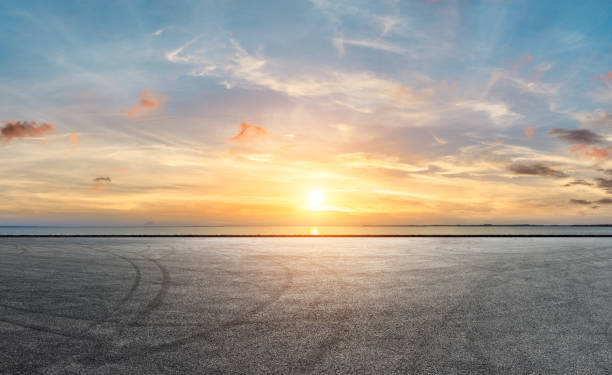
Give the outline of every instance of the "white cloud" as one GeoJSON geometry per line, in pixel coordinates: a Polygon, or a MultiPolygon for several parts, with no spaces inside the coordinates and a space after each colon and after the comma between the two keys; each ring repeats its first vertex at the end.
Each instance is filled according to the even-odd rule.
{"type": "Polygon", "coordinates": [[[374,107],[387,106],[402,107],[416,103],[421,103],[427,100],[427,94],[417,92],[398,83],[366,71],[348,72],[324,69],[307,74],[278,72],[279,62],[269,60],[262,56],[255,56],[248,53],[236,40],[232,39],[225,43],[214,42],[223,47],[219,49],[197,43],[198,38],[188,42],[176,49],[166,53],[166,59],[171,62],[193,66],[189,74],[195,76],[219,77],[226,87],[240,86],[249,88],[264,89],[280,92],[292,97],[306,97],[333,96],[336,103],[359,112],[370,113],[374,107]]]}
{"type": "Polygon", "coordinates": [[[492,102],[481,100],[466,100],[462,101],[455,102],[455,107],[462,109],[468,109],[474,111],[487,113],[493,122],[498,125],[507,125],[519,119],[523,118],[523,115],[517,113],[510,110],[505,103],[499,102],[492,102]]]}
{"type": "Polygon", "coordinates": [[[161,36],[164,32],[173,28],[172,26],[168,26],[157,30],[150,35],[157,36],[161,36]]]}
{"type": "Polygon", "coordinates": [[[408,53],[408,50],[404,48],[388,43],[377,40],[359,40],[338,38],[334,38],[333,43],[338,51],[340,56],[344,55],[344,45],[350,45],[354,46],[367,48],[400,54],[404,54],[408,53]]]}
{"type": "Polygon", "coordinates": [[[541,72],[546,72],[552,69],[552,65],[549,63],[542,63],[538,65],[536,69],[541,72]]]}
{"type": "Polygon", "coordinates": [[[603,128],[612,130],[612,112],[599,109],[593,112],[580,112],[575,115],[575,119],[580,122],[584,126],[588,128],[603,128]]]}

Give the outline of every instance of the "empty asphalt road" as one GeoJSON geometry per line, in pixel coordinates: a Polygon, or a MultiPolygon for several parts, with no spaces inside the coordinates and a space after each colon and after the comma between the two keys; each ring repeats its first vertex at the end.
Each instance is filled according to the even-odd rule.
{"type": "Polygon", "coordinates": [[[429,373],[433,374],[500,373],[563,373],[604,374],[612,372],[612,240],[608,238],[0,238],[0,373],[15,374],[307,373],[429,373]]]}

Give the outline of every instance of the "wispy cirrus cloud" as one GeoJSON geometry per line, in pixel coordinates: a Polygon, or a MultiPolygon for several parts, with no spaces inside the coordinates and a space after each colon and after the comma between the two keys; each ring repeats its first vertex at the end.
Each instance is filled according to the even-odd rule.
{"type": "Polygon", "coordinates": [[[216,77],[227,87],[237,87],[265,89],[283,93],[291,97],[301,98],[310,97],[333,97],[345,107],[358,109],[370,107],[390,106],[403,107],[428,102],[431,94],[427,91],[419,91],[367,71],[347,72],[328,69],[318,69],[314,72],[306,74],[297,72],[293,74],[280,73],[274,68],[279,64],[262,56],[256,56],[248,53],[237,40],[231,38],[227,41],[212,43],[216,45],[226,45],[220,49],[211,46],[197,38],[166,54],[166,59],[173,63],[190,65],[192,69],[189,74],[195,76],[216,77]],[[398,90],[411,94],[397,97],[398,90]]]}
{"type": "Polygon", "coordinates": [[[173,28],[173,26],[167,26],[157,30],[150,35],[156,36],[160,36],[165,32],[173,28]]]}
{"type": "Polygon", "coordinates": [[[381,39],[370,40],[345,39],[341,37],[335,37],[332,42],[334,46],[337,50],[339,55],[343,56],[345,52],[345,45],[360,47],[399,54],[406,54],[410,51],[405,48],[389,43],[379,40],[381,39]]]}
{"type": "Polygon", "coordinates": [[[584,126],[588,128],[601,128],[612,129],[612,111],[605,111],[600,109],[593,112],[581,112],[576,114],[575,118],[584,126]]]}
{"type": "Polygon", "coordinates": [[[54,131],[54,125],[47,123],[41,123],[40,126],[37,122],[17,121],[8,121],[0,129],[0,140],[8,142],[16,138],[38,137],[54,131]]]}

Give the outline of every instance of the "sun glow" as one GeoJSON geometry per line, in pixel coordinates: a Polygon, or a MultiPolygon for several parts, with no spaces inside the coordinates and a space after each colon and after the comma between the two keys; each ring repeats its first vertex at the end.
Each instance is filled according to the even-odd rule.
{"type": "Polygon", "coordinates": [[[308,202],[311,209],[319,209],[322,207],[323,201],[323,194],[321,191],[317,190],[312,190],[308,195],[308,202]]]}

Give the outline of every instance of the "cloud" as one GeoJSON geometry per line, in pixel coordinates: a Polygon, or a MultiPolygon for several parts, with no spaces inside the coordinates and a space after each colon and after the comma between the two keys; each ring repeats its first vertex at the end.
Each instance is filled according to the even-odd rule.
{"type": "Polygon", "coordinates": [[[534,134],[534,128],[530,126],[528,126],[523,129],[525,136],[526,140],[527,139],[531,138],[534,134]]]}
{"type": "Polygon", "coordinates": [[[209,45],[205,43],[195,44],[200,39],[195,39],[166,54],[166,59],[173,63],[190,65],[194,68],[187,74],[194,76],[219,78],[219,82],[228,87],[240,87],[250,89],[265,89],[283,93],[293,98],[316,97],[334,97],[337,104],[356,109],[380,107],[391,105],[400,108],[419,105],[430,101],[431,94],[426,88],[420,93],[399,83],[389,80],[367,71],[345,72],[325,68],[310,73],[296,72],[292,74],[285,72],[279,72],[275,69],[282,64],[278,61],[271,61],[259,55],[251,55],[234,38],[227,41],[217,41],[209,45]],[[397,97],[398,90],[409,94],[397,97]]]}
{"type": "Polygon", "coordinates": [[[576,199],[572,199],[571,198],[570,203],[574,204],[585,205],[589,205],[593,203],[593,202],[586,200],[576,199]]]}
{"type": "Polygon", "coordinates": [[[509,170],[517,174],[524,175],[534,175],[552,177],[559,178],[568,176],[565,173],[551,168],[543,163],[537,162],[515,162],[508,166],[509,170]]]}
{"type": "Polygon", "coordinates": [[[0,128],[0,139],[8,142],[15,138],[35,137],[44,135],[45,134],[54,131],[54,125],[47,123],[43,123],[39,125],[35,122],[7,121],[4,126],[0,128]]]}
{"type": "Polygon", "coordinates": [[[581,179],[577,179],[577,180],[572,181],[563,185],[562,186],[566,187],[578,185],[591,186],[595,185],[594,184],[587,181],[581,179]]]}
{"type": "Polygon", "coordinates": [[[73,149],[75,149],[77,148],[79,143],[79,138],[78,140],[79,134],[77,133],[73,133],[69,134],[69,140],[73,147],[73,149]]]}
{"type": "Polygon", "coordinates": [[[239,142],[247,142],[260,141],[265,139],[268,135],[268,131],[264,128],[257,125],[246,123],[248,122],[243,122],[240,126],[240,130],[238,134],[231,138],[230,141],[239,142]]]}
{"type": "Polygon", "coordinates": [[[597,181],[597,186],[602,189],[606,191],[611,194],[612,194],[612,179],[599,178],[595,178],[596,183],[597,181]]]}
{"type": "Polygon", "coordinates": [[[603,198],[603,199],[592,201],[580,199],[571,199],[569,203],[582,205],[601,204],[612,204],[612,199],[608,198],[603,198]]]}
{"type": "Polygon", "coordinates": [[[400,162],[398,158],[364,152],[356,152],[350,153],[340,154],[336,156],[336,160],[348,167],[365,168],[374,168],[400,171],[412,173],[418,173],[428,171],[421,167],[414,165],[400,162]]]}
{"type": "Polygon", "coordinates": [[[435,141],[439,144],[444,145],[448,143],[448,141],[447,140],[442,138],[438,136],[432,132],[431,134],[435,141]]]}
{"type": "Polygon", "coordinates": [[[590,113],[586,112],[579,113],[574,117],[584,126],[590,128],[612,128],[612,111],[608,112],[600,109],[590,113]]]}
{"type": "Polygon", "coordinates": [[[578,143],[584,145],[601,143],[605,142],[605,138],[598,134],[586,129],[568,130],[564,129],[556,128],[550,130],[549,133],[550,135],[568,143],[574,144],[578,143]]]}
{"type": "Polygon", "coordinates": [[[518,74],[519,72],[519,67],[524,64],[531,62],[533,58],[533,56],[529,54],[527,54],[519,59],[516,64],[513,65],[512,70],[514,74],[518,74]]]}
{"type": "Polygon", "coordinates": [[[612,70],[610,70],[607,74],[603,73],[600,76],[601,80],[609,84],[612,84],[612,70]]]}
{"type": "Polygon", "coordinates": [[[609,175],[612,175],[612,169],[603,169],[599,168],[601,169],[597,169],[597,171],[602,172],[609,175]]]}
{"type": "Polygon", "coordinates": [[[462,100],[464,101],[459,101],[454,104],[456,107],[473,111],[487,113],[494,123],[505,125],[523,117],[521,114],[511,111],[505,103],[499,102],[491,102],[480,100],[462,100]]]}
{"type": "Polygon", "coordinates": [[[144,111],[152,110],[158,107],[162,103],[166,100],[165,96],[158,95],[154,93],[150,90],[145,90],[141,92],[140,97],[139,103],[137,105],[130,107],[126,115],[131,118],[135,117],[139,115],[144,111]]]}
{"type": "Polygon", "coordinates": [[[611,145],[605,148],[601,148],[596,146],[580,145],[574,145],[569,148],[570,152],[577,153],[575,154],[583,155],[595,159],[607,159],[610,155],[610,150],[612,150],[611,145]]]}
{"type": "Polygon", "coordinates": [[[552,69],[552,65],[549,63],[542,63],[538,65],[536,69],[540,72],[546,72],[552,69]]]}
{"type": "Polygon", "coordinates": [[[334,38],[332,42],[337,50],[339,55],[342,56],[344,55],[344,46],[349,45],[367,48],[400,54],[405,54],[409,51],[404,48],[388,43],[377,40],[359,40],[338,38],[334,38]]]}
{"type": "Polygon", "coordinates": [[[157,30],[150,35],[157,36],[161,36],[165,31],[173,28],[172,26],[168,26],[157,30]]]}
{"type": "Polygon", "coordinates": [[[111,178],[110,177],[106,177],[102,176],[103,177],[97,177],[92,180],[95,182],[106,182],[110,183],[111,182],[111,178]]]}

